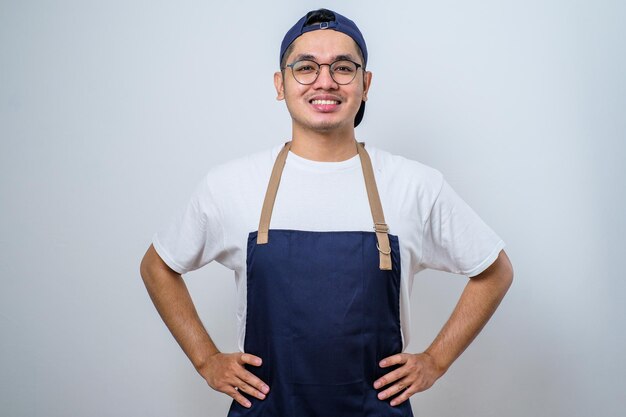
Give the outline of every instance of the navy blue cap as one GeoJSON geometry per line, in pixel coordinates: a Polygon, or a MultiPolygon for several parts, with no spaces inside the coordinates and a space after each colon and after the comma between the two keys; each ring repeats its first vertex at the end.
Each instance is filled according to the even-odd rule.
{"type": "MultiPolygon", "coordinates": [[[[343,33],[351,37],[360,49],[364,59],[363,68],[367,65],[368,56],[366,44],[362,34],[354,22],[346,17],[335,12],[325,9],[320,9],[319,12],[326,12],[326,14],[332,16],[330,21],[310,24],[306,24],[313,13],[318,11],[311,11],[301,18],[286,34],[281,44],[279,60],[279,66],[286,51],[293,42],[301,35],[310,31],[330,29],[343,33]]],[[[365,103],[363,100],[355,118],[354,127],[358,126],[364,116],[365,103]]]]}
{"type": "Polygon", "coordinates": [[[287,49],[298,37],[307,32],[318,30],[331,29],[345,34],[349,36],[356,42],[362,53],[364,61],[363,66],[366,67],[368,57],[366,44],[362,34],[354,22],[344,16],[332,11],[324,9],[320,9],[334,15],[334,21],[315,23],[307,26],[306,22],[314,11],[309,12],[298,21],[286,34],[281,44],[279,63],[282,62],[283,57],[287,49]]]}

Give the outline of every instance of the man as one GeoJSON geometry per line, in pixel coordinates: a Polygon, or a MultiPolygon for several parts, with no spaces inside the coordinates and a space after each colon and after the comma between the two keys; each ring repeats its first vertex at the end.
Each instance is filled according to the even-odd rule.
{"type": "Polygon", "coordinates": [[[211,387],[234,398],[228,416],[412,416],[409,397],[432,386],[471,342],[492,315],[512,282],[512,269],[498,236],[458,197],[435,169],[357,142],[354,128],[362,119],[373,74],[366,70],[368,53],[363,36],[352,20],[323,8],[307,14],[292,27],[281,44],[280,70],[273,75],[278,99],[285,101],[292,119],[292,141],[213,168],[198,187],[187,207],[164,232],[157,233],[141,264],[142,278],[159,313],[200,374],[211,387]],[[215,259],[235,272],[238,297],[239,353],[222,353],[216,347],[200,321],[180,274],[199,268],[215,259]],[[427,267],[471,276],[451,317],[427,350],[416,354],[402,352],[408,343],[410,287],[415,274],[427,267]]]}

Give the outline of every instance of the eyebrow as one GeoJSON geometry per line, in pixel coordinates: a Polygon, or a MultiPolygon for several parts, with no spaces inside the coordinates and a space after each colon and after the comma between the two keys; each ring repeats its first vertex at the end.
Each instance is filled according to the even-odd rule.
{"type": "MultiPolygon", "coordinates": [[[[354,56],[348,53],[349,54],[342,54],[334,56],[331,60],[331,62],[337,61],[340,60],[345,60],[356,61],[354,56]]],[[[309,54],[300,54],[295,57],[294,62],[296,61],[303,60],[311,60],[315,61],[316,59],[317,58],[313,55],[309,54]]]]}

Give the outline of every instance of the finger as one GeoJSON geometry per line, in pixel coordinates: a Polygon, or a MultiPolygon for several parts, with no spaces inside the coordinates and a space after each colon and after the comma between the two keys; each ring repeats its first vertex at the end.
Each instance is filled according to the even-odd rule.
{"type": "Polygon", "coordinates": [[[229,395],[236,401],[243,406],[247,408],[251,407],[252,403],[241,394],[239,392],[235,387],[233,387],[226,393],[229,395]]]}
{"type": "Polygon", "coordinates": [[[265,400],[266,396],[263,392],[261,392],[254,387],[242,380],[241,379],[237,385],[237,390],[240,392],[245,392],[245,393],[257,398],[261,400],[265,400]]]}
{"type": "MultiPolygon", "coordinates": [[[[261,394],[267,394],[270,390],[269,386],[256,376],[249,371],[245,371],[238,375],[242,382],[247,384],[256,390],[261,394]]],[[[263,399],[265,395],[262,398],[256,394],[252,394],[256,397],[263,399]]]]}
{"type": "Polygon", "coordinates": [[[261,366],[263,360],[259,357],[251,354],[246,353],[242,353],[239,358],[241,362],[247,364],[255,366],[261,366]]]}
{"type": "Polygon", "coordinates": [[[391,406],[395,406],[399,405],[407,400],[414,394],[419,391],[415,390],[411,385],[409,388],[405,389],[403,393],[392,400],[391,400],[390,404],[391,406]]]}
{"type": "Polygon", "coordinates": [[[381,388],[398,380],[406,376],[408,372],[402,367],[399,368],[386,374],[374,382],[374,388],[377,389],[381,388]]]}
{"type": "Polygon", "coordinates": [[[402,353],[400,354],[392,355],[392,356],[382,359],[379,364],[381,368],[387,367],[399,364],[404,363],[406,362],[408,358],[407,354],[402,353]]]}
{"type": "Polygon", "coordinates": [[[378,399],[383,400],[390,397],[398,394],[404,390],[408,387],[408,383],[409,382],[404,379],[402,379],[390,387],[383,391],[378,394],[378,399]]]}

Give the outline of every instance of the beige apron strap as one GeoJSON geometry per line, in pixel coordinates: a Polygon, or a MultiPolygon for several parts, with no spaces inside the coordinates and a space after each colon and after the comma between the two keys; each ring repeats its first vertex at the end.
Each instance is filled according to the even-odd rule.
{"type": "Polygon", "coordinates": [[[388,233],[388,227],[385,221],[382,206],[380,199],[370,158],[362,142],[357,142],[357,148],[360,158],[370,207],[374,223],[374,229],[376,233],[377,241],[377,246],[380,257],[380,270],[392,270],[391,255],[391,251],[388,233]]]}
{"type": "Polygon", "coordinates": [[[257,238],[257,244],[266,244],[268,241],[268,235],[271,216],[281,177],[285,163],[291,144],[289,140],[284,146],[279,153],[275,161],[265,196],[260,219],[257,238]]]}
{"type": "MultiPolygon", "coordinates": [[[[380,270],[392,270],[391,255],[391,250],[388,235],[388,226],[386,225],[373,170],[369,156],[364,147],[364,143],[357,143],[357,149],[361,162],[370,208],[372,213],[377,240],[377,246],[380,257],[380,270]]],[[[262,209],[257,238],[257,244],[266,244],[268,241],[269,227],[273,208],[285,162],[290,148],[291,142],[286,142],[276,158],[271,175],[265,197],[262,209]]]]}

